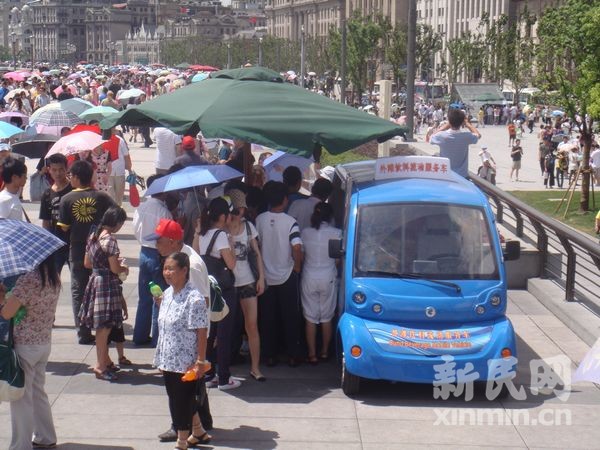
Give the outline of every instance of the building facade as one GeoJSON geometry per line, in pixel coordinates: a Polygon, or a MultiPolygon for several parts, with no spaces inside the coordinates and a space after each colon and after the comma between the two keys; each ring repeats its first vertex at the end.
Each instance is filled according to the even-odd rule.
{"type": "MultiPolygon", "coordinates": [[[[435,78],[443,77],[443,61],[449,61],[448,42],[459,37],[466,32],[477,33],[483,13],[488,13],[490,21],[498,20],[504,14],[511,20],[515,20],[526,6],[530,12],[538,16],[547,8],[556,5],[561,0],[535,0],[531,1],[517,0],[417,0],[417,19],[419,23],[430,25],[433,29],[442,35],[443,51],[436,55],[431,67],[432,73],[435,78]]],[[[464,73],[457,81],[465,81],[464,73]]],[[[532,31],[535,39],[535,26],[532,31]]],[[[482,78],[476,81],[486,81],[482,78]]]]}
{"type": "Polygon", "coordinates": [[[268,0],[265,9],[268,19],[268,33],[276,37],[295,40],[299,40],[303,29],[307,36],[326,38],[331,27],[340,28],[340,11],[345,11],[346,18],[350,17],[355,10],[360,11],[363,15],[380,14],[391,19],[391,23],[406,23],[408,15],[408,0],[268,0]]]}
{"type": "Polygon", "coordinates": [[[137,65],[146,65],[160,63],[160,42],[165,36],[165,30],[164,26],[160,25],[156,28],[152,29],[147,28],[143,24],[140,28],[134,32],[128,32],[123,41],[118,42],[119,51],[122,48],[122,55],[117,51],[117,57],[121,59],[124,64],[137,65]]]}

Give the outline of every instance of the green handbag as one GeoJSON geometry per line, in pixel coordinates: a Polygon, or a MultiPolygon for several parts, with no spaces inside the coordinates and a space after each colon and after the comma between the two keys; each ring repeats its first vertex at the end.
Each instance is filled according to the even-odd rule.
{"type": "Polygon", "coordinates": [[[0,341],[0,401],[7,401],[9,402],[18,400],[23,397],[25,389],[24,390],[25,381],[24,372],[19,362],[18,356],[14,348],[13,333],[14,323],[12,318],[9,325],[8,338],[6,341],[0,341]]]}

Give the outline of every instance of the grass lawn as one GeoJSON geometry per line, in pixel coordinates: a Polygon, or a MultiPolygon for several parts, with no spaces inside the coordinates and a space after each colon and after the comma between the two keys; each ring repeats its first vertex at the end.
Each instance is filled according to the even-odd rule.
{"type": "Polygon", "coordinates": [[[357,152],[353,151],[347,151],[337,155],[333,155],[329,153],[326,149],[323,149],[321,160],[321,167],[330,166],[334,166],[341,164],[358,161],[370,159],[370,158],[357,152]]]}
{"type": "Polygon", "coordinates": [[[565,218],[563,218],[568,198],[564,201],[559,211],[556,214],[555,211],[566,191],[553,189],[554,190],[534,191],[510,191],[509,193],[541,212],[572,227],[590,235],[595,236],[594,229],[595,217],[597,212],[600,207],[600,192],[595,191],[595,211],[591,190],[590,193],[589,206],[591,211],[585,214],[578,214],[580,195],[580,191],[576,191],[573,196],[568,213],[565,218]]]}

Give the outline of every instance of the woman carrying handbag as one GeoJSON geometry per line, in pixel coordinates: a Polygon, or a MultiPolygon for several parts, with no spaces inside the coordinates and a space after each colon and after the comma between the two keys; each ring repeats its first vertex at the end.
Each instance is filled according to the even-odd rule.
{"type": "Polygon", "coordinates": [[[54,262],[56,257],[52,253],[35,270],[19,276],[13,289],[8,294],[3,285],[0,285],[0,314],[4,319],[9,320],[16,316],[21,307],[25,307],[25,314],[21,321],[14,326],[14,339],[15,349],[25,376],[25,385],[24,394],[21,399],[11,402],[10,406],[12,427],[12,437],[9,450],[21,450],[27,448],[55,448],[57,440],[50,405],[44,389],[46,368],[51,349],[51,333],[60,291],[60,279],[54,262]]]}
{"type": "Polygon", "coordinates": [[[230,219],[231,204],[221,196],[212,200],[206,209],[202,211],[200,237],[197,232],[192,247],[201,255],[207,267],[209,275],[217,279],[223,298],[228,306],[229,312],[222,320],[211,324],[208,342],[207,358],[212,364],[213,368],[216,362],[217,368],[217,374],[215,375],[212,368],[206,378],[208,387],[218,387],[220,391],[239,387],[241,383],[231,377],[230,368],[232,335],[237,306],[233,272],[236,265],[236,259],[225,230],[230,219]],[[215,339],[217,344],[215,350],[215,339]]]}

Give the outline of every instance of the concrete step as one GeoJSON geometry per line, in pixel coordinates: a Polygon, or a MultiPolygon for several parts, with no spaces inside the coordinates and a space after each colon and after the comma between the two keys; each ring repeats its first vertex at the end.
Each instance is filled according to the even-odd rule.
{"type": "Polygon", "coordinates": [[[553,281],[548,279],[532,278],[527,281],[527,290],[541,302],[544,306],[588,345],[593,346],[600,336],[600,317],[591,310],[585,305],[579,302],[569,302],[565,300],[565,290],[553,281]]]}

